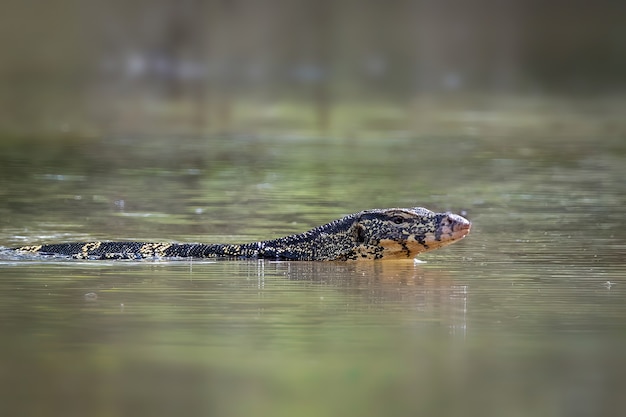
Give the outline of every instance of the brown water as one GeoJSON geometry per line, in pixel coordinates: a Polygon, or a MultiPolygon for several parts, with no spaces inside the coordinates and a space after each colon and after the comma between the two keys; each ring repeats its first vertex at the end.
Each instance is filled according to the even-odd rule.
{"type": "Polygon", "coordinates": [[[199,415],[240,416],[398,415],[477,416],[613,416],[626,414],[626,288],[624,208],[626,201],[626,130],[619,119],[608,123],[574,118],[575,124],[544,125],[531,129],[516,123],[490,130],[374,139],[115,137],[88,140],[4,138],[0,145],[0,245],[6,246],[89,239],[117,239],[240,242],[296,233],[361,209],[421,205],[436,210],[463,212],[473,221],[472,233],[460,243],[422,256],[422,262],[330,263],[242,261],[112,262],[56,261],[17,257],[8,250],[0,253],[0,414],[32,416],[199,415]]]}

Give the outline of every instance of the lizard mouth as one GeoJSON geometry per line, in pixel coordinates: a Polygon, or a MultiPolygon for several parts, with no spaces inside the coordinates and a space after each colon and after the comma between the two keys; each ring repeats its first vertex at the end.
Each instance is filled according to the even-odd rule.
{"type": "Polygon", "coordinates": [[[454,243],[468,235],[471,229],[471,222],[459,215],[448,213],[441,220],[439,226],[434,234],[427,236],[425,243],[426,250],[431,250],[454,243]]]}
{"type": "Polygon", "coordinates": [[[451,239],[455,240],[460,239],[468,235],[471,229],[471,223],[465,218],[455,214],[448,214],[449,224],[441,228],[444,229],[448,229],[448,232],[451,239]]]}
{"type": "Polygon", "coordinates": [[[468,235],[471,229],[471,222],[461,216],[453,214],[446,214],[441,220],[435,232],[426,234],[422,239],[410,239],[405,242],[405,254],[409,257],[415,257],[420,253],[434,250],[454,243],[468,235]]]}

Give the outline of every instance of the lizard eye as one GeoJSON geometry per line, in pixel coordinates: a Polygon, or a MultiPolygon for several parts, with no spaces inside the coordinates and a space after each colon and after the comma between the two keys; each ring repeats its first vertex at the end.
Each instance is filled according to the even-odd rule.
{"type": "Polygon", "coordinates": [[[406,220],[402,217],[400,216],[396,216],[392,218],[392,221],[396,224],[401,224],[406,220]]]}

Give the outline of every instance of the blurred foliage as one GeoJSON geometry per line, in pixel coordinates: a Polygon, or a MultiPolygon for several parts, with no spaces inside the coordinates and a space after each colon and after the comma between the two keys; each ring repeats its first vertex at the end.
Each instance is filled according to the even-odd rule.
{"type": "Polygon", "coordinates": [[[374,130],[389,131],[413,129],[407,122],[415,116],[413,104],[425,97],[464,97],[469,107],[476,96],[607,95],[617,97],[624,92],[626,26],[621,23],[625,4],[615,1],[450,1],[438,2],[399,0],[394,2],[309,0],[224,0],[87,1],[64,0],[52,3],[12,0],[5,2],[0,20],[0,67],[0,131],[108,133],[113,132],[268,132],[303,131],[327,134],[374,130]]]}

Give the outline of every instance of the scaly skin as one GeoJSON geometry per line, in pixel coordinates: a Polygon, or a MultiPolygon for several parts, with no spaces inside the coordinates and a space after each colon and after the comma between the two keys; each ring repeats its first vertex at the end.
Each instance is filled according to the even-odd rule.
{"type": "Polygon", "coordinates": [[[102,259],[189,258],[270,259],[277,260],[333,261],[405,259],[414,257],[423,252],[429,251],[448,245],[465,237],[470,232],[471,222],[458,215],[447,213],[435,213],[424,208],[416,207],[367,210],[344,217],[306,232],[271,240],[242,244],[198,244],[127,242],[85,242],[27,246],[15,249],[21,252],[63,256],[79,259],[102,259]]]}

